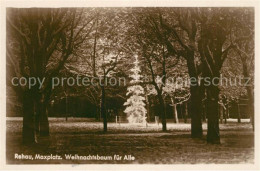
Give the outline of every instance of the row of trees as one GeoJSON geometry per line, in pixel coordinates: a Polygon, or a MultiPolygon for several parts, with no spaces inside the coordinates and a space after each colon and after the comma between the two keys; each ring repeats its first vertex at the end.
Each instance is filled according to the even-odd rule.
{"type": "MultiPolygon", "coordinates": [[[[7,9],[7,63],[13,66],[9,68],[13,70],[8,73],[7,79],[11,79],[15,76],[20,77],[45,79],[44,84],[41,88],[38,83],[29,88],[28,85],[23,87],[22,86],[14,87],[15,90],[22,103],[23,109],[23,141],[26,143],[32,143],[37,142],[37,138],[36,133],[42,136],[49,136],[49,127],[47,110],[52,91],[52,84],[51,79],[59,74],[59,72],[63,69],[64,65],[71,56],[76,54],[82,43],[88,36],[92,26],[94,18],[90,10],[88,15],[84,10],[70,9],[41,9],[33,8],[31,9],[7,9]]],[[[6,81],[11,85],[11,80],[6,81]]]]}
{"type": "MultiPolygon", "coordinates": [[[[219,87],[214,85],[206,86],[200,81],[200,77],[208,77],[212,80],[220,77],[220,73],[224,71],[222,67],[228,57],[231,61],[236,61],[243,64],[243,76],[253,78],[254,50],[254,11],[250,8],[100,8],[40,9],[34,8],[30,9],[7,9],[7,61],[8,69],[7,82],[14,90],[22,103],[23,109],[23,139],[25,143],[33,143],[37,141],[36,135],[49,136],[48,105],[57,92],[61,91],[61,86],[53,90],[51,79],[57,76],[63,76],[68,73],[100,79],[103,84],[85,87],[71,87],[85,94],[97,108],[103,118],[104,131],[107,131],[106,99],[110,96],[126,100],[126,87],[106,86],[105,79],[112,77],[130,76],[134,61],[133,55],[138,55],[140,70],[149,79],[140,83],[144,89],[145,96],[152,95],[156,97],[160,106],[162,126],[163,131],[167,131],[165,100],[167,96],[171,98],[174,107],[174,97],[180,94],[184,96],[190,93],[191,99],[191,137],[196,138],[202,138],[202,125],[201,121],[202,105],[202,100],[206,95],[208,106],[208,125],[207,142],[212,143],[220,143],[218,116],[218,107],[219,87]],[[31,88],[27,87],[12,87],[11,80],[14,76],[21,77],[35,77],[46,80],[41,88],[38,83],[31,88]],[[168,77],[188,77],[192,83],[189,89],[171,84],[166,81],[168,77]]],[[[253,86],[247,86],[246,90],[250,101],[250,111],[253,119],[253,86]]]]}
{"type": "MultiPolygon", "coordinates": [[[[157,95],[163,111],[165,111],[163,101],[161,96],[162,92],[162,88],[160,89],[156,83],[154,77],[160,74],[154,74],[153,61],[158,62],[161,67],[159,70],[163,85],[165,87],[165,80],[168,76],[167,69],[171,69],[175,64],[173,61],[181,57],[185,59],[187,64],[190,80],[194,85],[190,87],[191,99],[191,134],[193,138],[200,138],[202,135],[201,113],[202,103],[202,98],[206,95],[207,103],[208,129],[207,138],[208,143],[220,143],[218,116],[218,109],[219,87],[213,84],[206,86],[200,81],[199,77],[209,77],[211,82],[219,79],[222,66],[228,56],[233,56],[234,60],[241,60],[243,64],[243,76],[252,78],[253,70],[248,68],[248,64],[252,67],[254,48],[253,42],[254,40],[254,18],[252,9],[212,8],[178,8],[174,9],[164,8],[151,9],[137,10],[135,12],[140,14],[136,19],[138,27],[142,29],[138,32],[137,41],[142,50],[141,55],[145,58],[153,79],[153,83],[157,91],[157,95]],[[243,54],[243,59],[237,57],[234,53],[243,54]],[[240,50],[247,47],[249,51],[240,50]],[[252,43],[241,45],[247,41],[252,43]],[[250,52],[251,56],[244,57],[250,52]],[[171,62],[166,61],[168,57],[171,62]],[[252,73],[249,76],[248,72],[252,73]]],[[[247,86],[247,91],[250,102],[251,113],[253,119],[253,101],[252,90],[253,86],[247,86]]],[[[166,131],[165,114],[163,112],[162,117],[163,131],[166,131]]]]}

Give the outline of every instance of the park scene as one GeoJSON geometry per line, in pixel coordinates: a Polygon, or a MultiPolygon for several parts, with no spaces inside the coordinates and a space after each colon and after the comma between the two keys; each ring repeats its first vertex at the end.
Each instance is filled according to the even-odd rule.
{"type": "Polygon", "coordinates": [[[254,8],[212,7],[137,7],[104,8],[97,7],[95,8],[6,8],[6,164],[13,164],[254,164],[255,149],[254,138],[254,111],[255,23],[254,8]]]}

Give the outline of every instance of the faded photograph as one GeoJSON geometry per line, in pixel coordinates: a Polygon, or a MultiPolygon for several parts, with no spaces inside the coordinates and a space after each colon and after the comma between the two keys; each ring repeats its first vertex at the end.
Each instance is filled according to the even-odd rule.
{"type": "Polygon", "coordinates": [[[10,8],[6,9],[6,155],[6,165],[49,164],[244,164],[254,164],[254,90],[255,50],[255,11],[253,7],[173,7],[63,8],[10,8]]]}

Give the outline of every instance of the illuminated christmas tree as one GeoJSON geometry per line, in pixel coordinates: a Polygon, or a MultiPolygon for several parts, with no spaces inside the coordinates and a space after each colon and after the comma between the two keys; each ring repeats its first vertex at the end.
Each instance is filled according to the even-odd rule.
{"type": "Polygon", "coordinates": [[[145,101],[144,94],[144,88],[139,84],[143,81],[141,79],[142,77],[140,73],[141,71],[139,65],[138,57],[139,56],[135,55],[135,59],[134,66],[131,70],[132,73],[129,77],[133,79],[130,82],[131,86],[128,87],[126,95],[129,96],[129,97],[125,103],[123,104],[126,106],[127,106],[124,112],[127,114],[127,118],[130,124],[131,123],[141,123],[146,124],[146,114],[147,112],[145,106],[144,99],[145,101]]]}

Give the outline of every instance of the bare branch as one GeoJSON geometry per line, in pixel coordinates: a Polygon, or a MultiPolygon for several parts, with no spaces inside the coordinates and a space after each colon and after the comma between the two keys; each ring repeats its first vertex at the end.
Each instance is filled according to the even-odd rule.
{"type": "Polygon", "coordinates": [[[7,17],[7,20],[10,25],[19,35],[19,36],[23,38],[27,44],[30,44],[30,40],[26,34],[24,33],[19,29],[10,21],[9,17],[7,17]]]}

